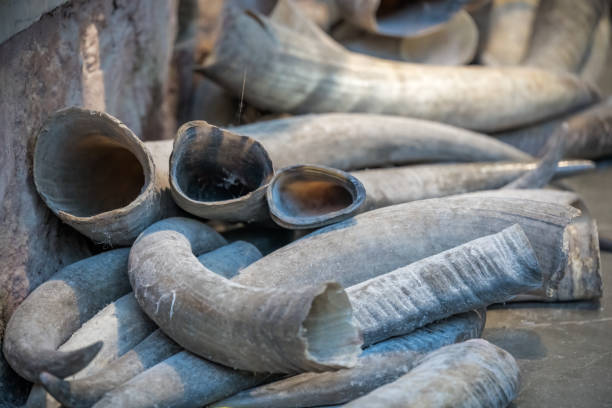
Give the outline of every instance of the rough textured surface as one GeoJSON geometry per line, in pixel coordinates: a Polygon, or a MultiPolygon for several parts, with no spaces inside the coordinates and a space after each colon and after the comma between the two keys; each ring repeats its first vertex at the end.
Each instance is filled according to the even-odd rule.
{"type": "Polygon", "coordinates": [[[511,197],[489,197],[480,192],[465,195],[406,203],[370,211],[333,225],[322,228],[270,254],[246,268],[234,280],[246,285],[283,286],[327,281],[333,279],[346,286],[352,285],[480,237],[494,233],[517,223],[524,229],[535,251],[545,278],[545,286],[553,291],[554,282],[564,275],[568,255],[564,243],[564,231],[579,214],[578,210],[568,206],[511,197]]]}
{"type": "MultiPolygon", "coordinates": [[[[599,302],[572,302],[551,304],[525,303],[508,306],[497,306],[488,312],[484,337],[512,353],[517,360],[521,369],[521,390],[512,407],[531,408],[547,406],[566,407],[609,407],[612,400],[612,370],[612,353],[610,349],[610,340],[612,333],[612,252],[602,252],[601,257],[604,292],[599,302]]],[[[598,223],[600,235],[612,236],[612,215],[610,211],[612,167],[608,167],[594,173],[577,176],[562,182],[579,192],[598,223]]]]}
{"type": "Polygon", "coordinates": [[[381,113],[435,120],[472,129],[487,131],[501,130],[534,122],[596,101],[599,97],[590,86],[571,75],[524,67],[493,68],[472,66],[466,67],[429,66],[384,60],[347,51],[320,39],[316,34],[318,27],[298,31],[256,14],[246,14],[235,10],[225,15],[222,30],[214,49],[201,68],[206,75],[260,108],[293,113],[322,112],[360,112],[381,113]],[[246,50],[258,49],[257,54],[246,50]]]}
{"type": "Polygon", "coordinates": [[[461,407],[504,408],[514,399],[519,387],[519,369],[515,360],[509,353],[480,338],[442,348],[425,356],[418,365],[407,374],[394,382],[380,388],[365,396],[351,402],[346,407],[380,408],[421,407],[461,407]]]}
{"type": "Polygon", "coordinates": [[[143,310],[171,338],[186,349],[200,356],[233,368],[261,372],[295,373],[305,371],[322,371],[354,366],[362,341],[357,328],[352,319],[352,311],[347,295],[339,284],[332,282],[310,285],[292,290],[242,286],[219,276],[199,263],[191,251],[198,251],[200,237],[216,233],[209,227],[194,220],[170,218],[154,224],[143,232],[131,248],[128,270],[130,280],[136,299],[143,310]]]}
{"type": "Polygon", "coordinates": [[[278,408],[304,406],[315,406],[347,402],[397,378],[412,368],[417,357],[422,353],[429,352],[449,344],[480,336],[484,323],[485,315],[483,311],[473,310],[426,326],[407,335],[396,337],[367,348],[360,357],[355,368],[322,373],[304,373],[241,392],[227,399],[215,403],[213,407],[252,408],[278,408]]]}
{"type": "MultiPolygon", "coordinates": [[[[179,346],[163,334],[146,316],[137,303],[132,292],[110,304],[107,308],[113,307],[119,311],[106,327],[101,326],[97,329],[105,332],[117,332],[117,341],[133,345],[142,338],[141,331],[133,328],[149,321],[152,325],[148,332],[155,331],[120,358],[97,365],[102,370],[87,370],[94,375],[87,376],[80,372],[65,382],[47,373],[41,379],[46,389],[65,405],[71,407],[90,407],[108,391],[129,380],[150,367],[162,361],[181,350],[179,346]]],[[[199,262],[219,275],[229,278],[237,273],[241,269],[262,256],[255,247],[247,243],[239,241],[206,253],[198,257],[199,262]]],[[[92,323],[92,318],[84,327],[92,323]]],[[[92,364],[98,363],[96,358],[92,364]]]]}
{"type": "Polygon", "coordinates": [[[483,237],[348,288],[347,292],[354,310],[354,315],[362,332],[365,345],[373,344],[391,337],[406,334],[431,322],[474,309],[509,300],[513,296],[541,285],[542,275],[533,250],[524,232],[517,224],[496,234],[483,237]]]}
{"type": "Polygon", "coordinates": [[[33,382],[37,382],[40,371],[48,371],[59,376],[71,375],[85,366],[93,356],[88,353],[89,359],[78,358],[81,364],[77,364],[65,354],[56,351],[77,329],[108,303],[129,292],[130,287],[126,277],[129,249],[121,248],[99,254],[68,266],[56,274],[49,280],[37,288],[16,310],[7,325],[3,346],[4,356],[14,369],[23,377],[33,382]],[[100,286],[105,286],[105,290],[100,290],[100,286]]]}

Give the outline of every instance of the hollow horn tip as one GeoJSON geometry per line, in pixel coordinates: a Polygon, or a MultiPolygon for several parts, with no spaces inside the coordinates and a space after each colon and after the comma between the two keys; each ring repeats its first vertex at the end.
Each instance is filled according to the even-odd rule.
{"type": "Polygon", "coordinates": [[[162,186],[164,182],[156,173],[156,168],[150,151],[128,127],[116,118],[106,113],[73,107],[56,111],[48,118],[36,138],[33,157],[33,176],[36,189],[48,208],[64,222],[96,242],[111,246],[129,245],[144,228],[164,216],[171,210],[172,205],[162,206],[162,186]]]}
{"type": "Polygon", "coordinates": [[[237,134],[211,125],[204,121],[192,121],[184,124],[178,130],[170,160],[170,183],[172,196],[180,208],[199,217],[215,220],[252,222],[267,219],[267,207],[265,201],[265,191],[273,174],[273,165],[264,147],[255,139],[237,134]]]}
{"type": "Polygon", "coordinates": [[[266,193],[267,202],[271,217],[278,225],[290,229],[308,229],[320,227],[344,220],[358,213],[365,202],[366,192],[362,183],[354,176],[344,171],[320,165],[295,165],[279,170],[272,179],[266,193]]]}

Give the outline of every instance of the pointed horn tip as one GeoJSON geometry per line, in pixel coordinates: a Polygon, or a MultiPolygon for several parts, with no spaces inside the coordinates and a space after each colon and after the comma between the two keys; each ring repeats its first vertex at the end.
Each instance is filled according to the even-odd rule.
{"type": "Polygon", "coordinates": [[[81,370],[89,364],[94,359],[101,349],[103,345],[103,341],[98,341],[83,348],[69,352],[67,352],[58,369],[49,369],[49,372],[53,371],[54,376],[61,378],[71,375],[81,370]]]}
{"type": "Polygon", "coordinates": [[[51,395],[65,406],[74,406],[70,389],[70,383],[62,379],[62,378],[73,374],[81,370],[89,364],[96,356],[102,348],[104,343],[100,340],[88,346],[71,352],[64,360],[64,366],[57,370],[56,375],[46,371],[41,372],[39,376],[39,380],[42,385],[51,395]]]}
{"type": "Polygon", "coordinates": [[[43,371],[39,376],[40,383],[43,385],[48,392],[55,396],[56,392],[67,382],[49,372],[43,371]]]}
{"type": "Polygon", "coordinates": [[[70,386],[68,382],[61,379],[48,372],[42,372],[39,376],[40,383],[42,384],[46,391],[64,406],[73,406],[70,403],[70,386]]]}
{"type": "Polygon", "coordinates": [[[82,349],[81,350],[84,356],[89,356],[88,361],[88,363],[96,356],[103,346],[104,345],[103,341],[97,341],[92,344],[82,349]]]}

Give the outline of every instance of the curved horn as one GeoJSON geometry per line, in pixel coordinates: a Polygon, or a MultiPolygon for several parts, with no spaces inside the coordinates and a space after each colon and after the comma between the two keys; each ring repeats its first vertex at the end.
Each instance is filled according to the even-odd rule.
{"type": "Polygon", "coordinates": [[[571,0],[541,0],[539,6],[533,28],[530,47],[523,61],[524,65],[559,71],[577,72],[585,56],[589,49],[589,45],[595,28],[604,9],[605,0],[585,0],[577,3],[571,0]]]}
{"type": "MultiPolygon", "coordinates": [[[[96,404],[94,408],[106,408],[124,406],[134,408],[151,407],[163,401],[166,405],[179,406],[203,406],[233,395],[237,392],[271,380],[269,376],[230,369],[197,357],[190,353],[183,351],[158,364],[107,394],[96,404]],[[150,387],[152,383],[158,384],[155,388],[150,387]]],[[[388,340],[366,349],[358,361],[365,356],[391,351],[424,352],[436,349],[447,344],[479,336],[484,326],[485,311],[483,310],[455,316],[445,321],[429,325],[408,335],[388,340]]],[[[361,386],[349,380],[363,373],[364,368],[359,364],[353,369],[321,373],[304,373],[291,378],[337,379],[338,385],[353,390],[361,386]]],[[[292,390],[303,396],[305,404],[312,399],[321,400],[331,393],[335,399],[345,394],[333,392],[340,388],[326,381],[322,388],[312,388],[310,395],[303,395],[300,388],[291,387],[292,390]]],[[[322,381],[314,380],[313,385],[322,385],[322,381]]],[[[309,389],[305,383],[303,391],[309,389]]]]}
{"type": "Polygon", "coordinates": [[[38,192],[46,204],[60,219],[96,242],[112,246],[128,245],[150,224],[174,212],[176,208],[169,194],[167,175],[159,172],[153,156],[142,142],[120,121],[105,113],[72,107],[58,111],[46,121],[37,137],[33,165],[34,181],[38,192]]]}
{"type": "MultiPolygon", "coordinates": [[[[17,373],[32,382],[38,382],[38,377],[43,370],[60,377],[64,377],[80,370],[88,362],[83,358],[72,359],[83,364],[72,365],[57,350],[80,326],[106,305],[129,292],[131,287],[126,277],[129,249],[122,248],[105,252],[70,265],[58,272],[48,281],[42,284],[25,299],[12,316],[7,326],[3,344],[4,353],[9,363],[17,373]]],[[[201,227],[197,254],[208,251],[224,244],[225,240],[210,227],[201,227]]],[[[157,224],[158,228],[165,225],[163,220],[157,224]]],[[[197,222],[183,219],[184,223],[197,222]]],[[[85,355],[91,355],[90,349],[85,355]]]]}
{"type": "Polygon", "coordinates": [[[391,337],[408,333],[431,322],[473,309],[486,307],[491,304],[504,302],[521,293],[541,287],[542,276],[534,251],[520,226],[514,225],[498,233],[480,238],[355,285],[347,289],[355,317],[362,331],[365,345],[373,344],[391,337]]]}
{"type": "Polygon", "coordinates": [[[430,324],[409,334],[397,337],[381,342],[366,349],[360,357],[355,368],[342,369],[334,372],[314,373],[304,373],[241,392],[226,399],[217,402],[211,407],[254,408],[279,408],[291,406],[322,406],[346,403],[396,379],[410,370],[421,355],[444,346],[480,336],[484,325],[485,309],[456,315],[445,320],[430,324]]]}
{"type": "MultiPolygon", "coordinates": [[[[246,153],[239,146],[245,138],[215,127],[202,121],[190,122],[179,130],[170,172],[173,195],[182,208],[198,216],[222,219],[267,219],[267,209],[262,198],[272,172],[270,158],[277,168],[304,163],[312,163],[346,170],[416,162],[439,161],[466,161],[531,160],[530,156],[484,135],[437,123],[415,119],[365,114],[322,114],[287,118],[237,127],[232,130],[252,137],[260,143],[246,139],[253,148],[246,153]],[[216,154],[218,144],[218,150],[228,154],[222,167],[216,154]],[[237,198],[222,200],[229,196],[237,198]],[[219,144],[222,139],[227,144],[219,144]]],[[[165,167],[159,166],[160,172],[167,174],[168,162],[172,148],[172,141],[146,143],[155,157],[164,158],[165,167]]]]}
{"type": "Polygon", "coordinates": [[[371,408],[387,408],[400,402],[405,406],[442,406],[469,407],[477,405],[492,407],[506,407],[516,396],[519,389],[519,368],[514,358],[506,351],[482,339],[472,339],[464,342],[444,347],[425,356],[416,367],[399,379],[345,405],[348,408],[366,407],[371,408]],[[440,378],[444,378],[443,388],[440,388],[440,378]]]}
{"type": "Polygon", "coordinates": [[[266,193],[267,201],[271,217],[277,224],[290,229],[301,229],[316,228],[346,219],[358,212],[364,203],[366,192],[360,181],[346,172],[324,166],[308,165],[297,165],[280,170],[273,178],[266,193]]]}
{"type": "Polygon", "coordinates": [[[32,382],[38,382],[38,376],[44,370],[61,377],[65,377],[78,371],[88,364],[100,348],[100,344],[71,352],[72,358],[66,360],[66,354],[57,350],[76,330],[106,304],[130,291],[129,283],[125,278],[129,249],[115,249],[86,259],[65,267],[36,289],[24,300],[11,317],[7,326],[3,343],[4,354],[11,367],[21,376],[32,382]],[[102,292],[99,287],[106,287],[102,292]]]}
{"type": "Polygon", "coordinates": [[[179,206],[189,213],[205,218],[228,221],[260,221],[268,218],[265,192],[273,173],[273,167],[265,149],[260,143],[248,137],[237,135],[199,120],[183,124],[178,130],[170,160],[170,183],[173,197],[179,206]]]}
{"type": "MultiPolygon", "coordinates": [[[[494,280],[500,285],[493,288],[474,283],[474,290],[484,296],[474,303],[480,305],[502,300],[527,288],[539,284],[539,274],[533,269],[537,264],[526,239],[519,227],[515,226],[491,237],[483,238],[416,264],[413,270],[426,270],[429,266],[433,271],[442,264],[452,264],[464,257],[475,257],[470,253],[477,252],[484,246],[483,253],[476,256],[491,257],[485,269],[490,268],[500,273],[494,280]]],[[[147,406],[153,401],[164,401],[169,404],[189,401],[193,406],[205,404],[215,400],[219,394],[210,395],[211,385],[200,380],[217,371],[214,364],[206,362],[186,353],[173,357],[107,395],[100,403],[99,407],[121,404],[132,406],[147,406]],[[163,378],[171,384],[153,392],[144,392],[144,387],[156,378],[163,378]]],[[[445,324],[436,324],[408,335],[380,343],[370,349],[369,353],[412,350],[427,351],[452,342],[479,335],[484,325],[484,313],[457,321],[452,318],[445,324]]],[[[355,376],[363,378],[373,367],[368,363],[383,364],[390,372],[378,371],[390,376],[402,374],[408,368],[398,368],[399,372],[390,369],[387,358],[379,361],[378,357],[371,361],[362,357],[356,368],[318,375],[313,373],[303,374],[295,378],[298,383],[304,386],[304,390],[290,386],[291,393],[277,396],[272,399],[281,405],[286,399],[303,394],[299,391],[314,390],[312,386],[328,380],[334,381],[318,392],[314,392],[307,398],[326,398],[332,390],[336,398],[346,394],[336,392],[341,386],[352,392],[362,391],[363,382],[354,382],[355,376]]],[[[364,331],[370,334],[369,341],[384,338],[382,333],[389,335],[398,334],[403,329],[409,331],[415,327],[415,318],[410,327],[394,323],[398,331],[390,332],[371,319],[372,306],[365,303],[376,303],[368,298],[368,293],[361,290],[361,285],[356,285],[352,300],[357,305],[361,315],[356,317],[364,331]]],[[[234,385],[235,391],[244,386],[244,375],[238,372],[215,376],[215,383],[223,379],[224,386],[234,385]]],[[[436,312],[436,307],[446,307],[437,305],[422,309],[422,315],[434,318],[444,315],[436,312]]],[[[465,302],[456,302],[452,299],[447,299],[446,305],[453,305],[445,310],[451,313],[466,306],[465,302]]],[[[395,357],[395,364],[404,359],[412,360],[407,354],[395,357]]],[[[492,281],[486,277],[475,275],[475,280],[492,281]]],[[[402,310],[401,315],[410,323],[410,317],[402,310]]],[[[394,313],[383,314],[387,322],[394,313]]],[[[253,377],[251,385],[263,380],[253,377]]],[[[385,297],[387,292],[385,288],[378,296],[385,297]]],[[[269,399],[263,399],[263,404],[271,403],[269,399]]],[[[382,377],[374,381],[374,385],[382,385],[377,383],[382,377]]],[[[377,280],[384,284],[386,278],[377,280]]],[[[231,393],[225,387],[222,392],[231,393]]],[[[418,323],[426,322],[420,318],[418,323]]],[[[289,384],[294,384],[291,380],[287,380],[289,384]]],[[[483,267],[477,266],[479,272],[483,267]]],[[[374,286],[370,283],[363,286],[374,286]]]]}
{"type": "Polygon", "coordinates": [[[136,346],[110,365],[109,367],[81,380],[65,381],[47,372],[43,372],[40,376],[40,381],[48,392],[66,407],[90,407],[96,402],[107,392],[138,374],[140,372],[182,350],[179,346],[164,335],[160,330],[156,330],[136,346]]]}
{"type": "Polygon", "coordinates": [[[129,264],[129,276],[136,298],[143,309],[173,340],[196,354],[231,367],[263,372],[297,372],[305,370],[319,371],[353,365],[361,343],[357,329],[352,323],[352,315],[347,296],[337,283],[326,283],[297,290],[251,288],[233,283],[215,274],[200,264],[192,253],[191,242],[200,232],[201,228],[194,224],[187,225],[177,220],[177,231],[158,229],[155,224],[143,232],[131,249],[129,264]]]}
{"type": "Polygon", "coordinates": [[[532,157],[482,134],[439,123],[423,120],[374,114],[340,113],[304,115],[243,125],[232,129],[234,132],[254,138],[264,146],[276,168],[280,168],[305,163],[310,163],[332,167],[347,171],[373,167],[380,167],[418,162],[455,161],[522,161],[533,160],[532,157]]]}
{"type": "Polygon", "coordinates": [[[294,113],[319,112],[371,112],[414,117],[444,122],[462,127],[487,131],[501,130],[538,121],[596,101],[599,97],[590,86],[572,75],[525,67],[509,68],[425,66],[384,60],[345,51],[338,51],[313,38],[303,36],[287,27],[275,23],[262,16],[232,10],[225,15],[222,32],[201,70],[236,95],[244,94],[245,99],[259,108],[294,113]],[[423,83],[436,85],[423,87],[423,83]]]}
{"type": "MultiPolygon", "coordinates": [[[[104,362],[114,358],[109,364],[103,366],[95,360],[96,367],[88,370],[89,375],[79,374],[73,378],[64,381],[48,373],[41,374],[40,381],[51,394],[66,407],[90,407],[106,393],[154,365],[180,351],[180,347],[158,330],[153,331],[155,327],[141,310],[132,292],[106,307],[116,309],[110,316],[105,314],[107,322],[99,322],[102,311],[82,327],[97,326],[98,336],[108,333],[116,334],[104,339],[106,346],[115,343],[121,339],[122,349],[120,358],[113,356],[104,360],[104,362]],[[122,328],[121,337],[116,332],[116,327],[122,328]],[[142,326],[145,330],[136,330],[142,326]],[[132,349],[126,352],[125,347],[132,349]],[[151,333],[143,340],[143,336],[151,333]]],[[[239,270],[262,257],[259,252],[253,245],[238,241],[199,256],[198,260],[201,264],[222,276],[229,278],[237,274],[239,270]]],[[[79,329],[74,336],[82,335],[83,329],[79,329]]]]}
{"type": "MultiPolygon", "coordinates": [[[[67,352],[80,349],[94,341],[100,341],[104,344],[98,354],[82,370],[66,378],[70,381],[95,375],[103,369],[112,361],[118,358],[140,342],[155,329],[155,325],[139,308],[132,294],[129,293],[109,304],[81,326],[66,342],[59,347],[59,352],[67,352]]],[[[58,408],[62,405],[44,390],[41,385],[35,384],[30,393],[26,407],[31,408],[39,407],[52,408],[58,408]]]]}
{"type": "MultiPolygon", "coordinates": [[[[491,163],[442,164],[408,166],[356,171],[351,173],[363,186],[366,193],[365,204],[357,210],[363,212],[387,206],[425,199],[499,188],[505,186],[520,177],[543,166],[535,162],[497,162],[491,163]]],[[[288,228],[294,228],[295,224],[282,224],[277,219],[290,215],[295,218],[304,217],[309,220],[313,205],[323,202],[326,206],[316,205],[318,217],[331,217],[338,208],[348,209],[348,205],[354,200],[343,180],[335,182],[333,178],[328,178],[330,185],[325,189],[336,194],[326,194],[314,203],[312,195],[307,194],[308,189],[299,189],[294,193],[291,189],[293,179],[302,179],[303,171],[301,166],[294,166],[277,171],[268,190],[268,204],[274,220],[281,225],[288,228]]],[[[560,178],[593,169],[594,163],[587,160],[560,161],[553,169],[560,178]]],[[[535,177],[537,181],[547,180],[548,174],[541,175],[542,170],[538,170],[541,176],[535,177]]],[[[526,184],[533,187],[534,182],[526,184]]]]}
{"type": "Polygon", "coordinates": [[[564,275],[568,257],[565,231],[581,213],[576,209],[566,205],[529,200],[511,197],[490,197],[466,194],[461,196],[424,200],[382,208],[364,213],[347,220],[320,229],[272,253],[244,269],[234,280],[245,285],[273,287],[292,286],[326,281],[332,278],[347,287],[480,237],[494,233],[517,223],[522,227],[534,248],[545,278],[545,288],[553,294],[555,283],[564,275]]]}

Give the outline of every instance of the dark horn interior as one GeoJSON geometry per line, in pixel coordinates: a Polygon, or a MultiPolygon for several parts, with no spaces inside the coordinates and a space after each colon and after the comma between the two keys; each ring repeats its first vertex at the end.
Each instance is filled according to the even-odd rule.
{"type": "Polygon", "coordinates": [[[276,222],[287,228],[306,228],[324,225],[353,215],[361,206],[365,199],[365,191],[360,181],[348,173],[335,169],[323,166],[309,165],[296,165],[282,170],[277,173],[268,190],[268,204],[276,222]]]}
{"type": "Polygon", "coordinates": [[[295,175],[292,177],[288,177],[281,182],[279,186],[279,199],[277,202],[280,208],[287,214],[294,217],[299,216],[312,216],[325,214],[343,209],[351,205],[353,201],[353,196],[347,187],[339,183],[335,180],[331,180],[319,175],[295,175]]]}
{"type": "Polygon", "coordinates": [[[225,133],[215,128],[207,134],[195,128],[190,128],[181,145],[176,147],[176,168],[173,175],[181,191],[191,200],[207,202],[212,202],[236,199],[249,193],[267,183],[273,172],[272,165],[265,151],[261,145],[246,137],[225,133]]]}
{"type": "Polygon", "coordinates": [[[66,115],[53,122],[47,131],[40,136],[36,147],[34,171],[38,190],[46,199],[50,207],[78,217],[86,217],[124,207],[133,202],[143,189],[146,178],[142,163],[123,141],[125,137],[114,122],[104,117],[84,113],[80,115],[66,115]]]}

